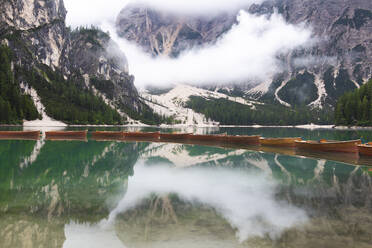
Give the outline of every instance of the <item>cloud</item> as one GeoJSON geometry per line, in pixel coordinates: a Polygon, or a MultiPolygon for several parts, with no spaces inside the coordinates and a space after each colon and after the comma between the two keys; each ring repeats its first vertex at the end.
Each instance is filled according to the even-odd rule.
{"type": "Polygon", "coordinates": [[[244,172],[239,169],[207,168],[191,168],[182,170],[171,167],[163,166],[144,166],[140,164],[135,166],[133,177],[129,178],[127,192],[116,208],[110,214],[108,220],[101,223],[101,227],[109,227],[120,213],[123,213],[139,205],[141,201],[149,197],[153,194],[161,195],[173,193],[177,194],[181,199],[188,202],[206,205],[214,209],[230,223],[232,227],[237,229],[237,234],[240,240],[243,241],[251,237],[269,235],[273,238],[277,238],[286,229],[305,222],[307,219],[306,212],[283,201],[276,199],[276,189],[277,185],[263,175],[250,172],[244,172]]]}
{"type": "Polygon", "coordinates": [[[107,21],[114,22],[120,11],[125,7],[129,0],[73,0],[64,0],[65,6],[68,11],[66,21],[67,25],[74,27],[83,26],[88,26],[92,25],[99,26],[103,21],[107,21]]]}
{"type": "Polygon", "coordinates": [[[275,13],[269,17],[253,15],[241,10],[237,17],[238,23],[233,27],[213,45],[207,45],[183,52],[178,58],[158,57],[154,58],[144,52],[135,45],[118,37],[113,27],[106,24],[101,27],[109,31],[112,37],[119,45],[123,52],[127,55],[130,73],[136,77],[135,84],[141,87],[149,85],[158,86],[165,86],[180,83],[206,84],[225,83],[234,83],[245,82],[249,80],[262,81],[269,80],[275,73],[283,71],[282,62],[278,59],[278,55],[287,53],[295,48],[312,46],[311,31],[302,25],[292,25],[287,23],[279,14],[275,13]]]}
{"type": "Polygon", "coordinates": [[[121,10],[129,3],[141,3],[153,8],[164,11],[180,14],[202,15],[207,14],[209,15],[214,13],[230,11],[236,11],[240,8],[248,6],[254,3],[260,3],[264,0],[186,0],[103,0],[63,0],[68,11],[66,23],[73,27],[95,25],[99,25],[104,21],[109,21],[113,22],[116,18],[121,10]]]}
{"type": "Polygon", "coordinates": [[[131,3],[141,3],[151,7],[152,8],[173,13],[180,14],[199,15],[210,14],[229,11],[236,11],[240,8],[248,7],[252,4],[258,4],[264,1],[262,0],[132,0],[131,3]]]}

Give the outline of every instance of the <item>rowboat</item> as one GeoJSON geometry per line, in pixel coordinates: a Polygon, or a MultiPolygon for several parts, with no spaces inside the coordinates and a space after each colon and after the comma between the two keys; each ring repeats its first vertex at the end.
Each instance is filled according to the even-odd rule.
{"type": "Polygon", "coordinates": [[[188,138],[191,134],[189,133],[160,133],[159,136],[160,140],[187,140],[188,138]]]}
{"type": "Polygon", "coordinates": [[[0,139],[39,139],[40,135],[40,131],[0,131],[0,139]]]}
{"type": "Polygon", "coordinates": [[[92,138],[95,139],[119,139],[124,138],[124,132],[120,132],[104,131],[97,131],[92,133],[92,138]]]}
{"type": "Polygon", "coordinates": [[[296,138],[261,138],[260,140],[260,144],[264,146],[272,146],[289,147],[295,147],[295,141],[300,141],[303,139],[298,137],[296,138]]]}
{"type": "Polygon", "coordinates": [[[124,138],[129,138],[134,139],[138,138],[142,139],[146,138],[147,139],[159,139],[160,133],[161,132],[124,132],[124,138]]]}
{"type": "Polygon", "coordinates": [[[341,141],[333,141],[322,140],[318,141],[295,141],[295,145],[297,149],[312,150],[328,152],[338,152],[353,153],[357,153],[358,151],[358,145],[361,144],[361,140],[341,141]]]}
{"type": "Polygon", "coordinates": [[[87,135],[87,130],[83,130],[85,131],[54,131],[46,132],[46,138],[49,139],[64,139],[68,138],[77,139],[85,139],[87,135]]]}
{"type": "Polygon", "coordinates": [[[228,137],[226,134],[222,134],[204,135],[191,134],[187,136],[190,141],[213,142],[226,142],[228,137]]]}
{"type": "Polygon", "coordinates": [[[261,136],[250,136],[242,135],[240,136],[227,136],[227,141],[228,143],[239,144],[259,145],[261,136]]]}
{"type": "Polygon", "coordinates": [[[372,156],[372,142],[368,142],[370,143],[358,145],[359,154],[365,156],[372,156]]]}

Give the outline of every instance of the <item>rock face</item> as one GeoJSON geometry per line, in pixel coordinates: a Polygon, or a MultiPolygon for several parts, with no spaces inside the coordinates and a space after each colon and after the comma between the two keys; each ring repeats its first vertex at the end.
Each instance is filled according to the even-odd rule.
{"type": "MultiPolygon", "coordinates": [[[[334,1],[312,0],[275,0],[249,6],[244,10],[257,15],[269,15],[277,11],[282,14],[288,23],[295,24],[303,23],[312,29],[314,37],[319,40],[312,48],[305,50],[299,49],[281,57],[286,67],[283,73],[274,77],[271,84],[263,83],[252,89],[251,85],[240,86],[246,90],[246,96],[261,100],[275,101],[288,106],[294,103],[293,99],[285,98],[293,92],[293,87],[286,86],[287,82],[295,80],[303,75],[308,76],[303,89],[311,88],[312,95],[305,98],[313,101],[295,101],[296,104],[305,104],[314,107],[321,107],[325,105],[333,105],[335,101],[343,92],[358,87],[372,77],[372,2],[368,0],[346,0],[334,1]]],[[[181,51],[200,45],[216,42],[218,38],[231,28],[236,18],[236,13],[227,13],[212,17],[176,17],[168,13],[163,13],[149,8],[143,5],[128,5],[119,15],[117,21],[117,29],[119,34],[129,40],[134,41],[153,55],[177,56],[181,51]]],[[[226,82],[227,86],[232,82],[226,82]]]]}
{"type": "MultiPolygon", "coordinates": [[[[273,13],[276,8],[280,12],[289,23],[296,24],[304,23],[312,28],[314,36],[320,40],[317,43],[312,49],[306,50],[298,50],[291,53],[288,58],[288,67],[286,77],[294,78],[301,74],[301,70],[306,70],[315,77],[311,82],[319,88],[323,88],[317,92],[322,104],[327,103],[333,104],[335,100],[344,92],[360,86],[372,77],[372,39],[371,35],[372,31],[372,2],[367,0],[359,0],[355,1],[347,0],[336,1],[306,0],[278,0],[274,2],[267,2],[260,5],[254,5],[249,8],[249,12],[257,14],[264,14],[273,13]]],[[[278,94],[278,88],[272,84],[271,93],[275,90],[278,94]]],[[[285,80],[281,83],[286,84],[285,80]]]]}
{"type": "Polygon", "coordinates": [[[94,86],[99,91],[105,95],[113,105],[119,109],[123,106],[132,106],[133,109],[140,111],[143,104],[139,101],[139,97],[136,89],[134,85],[134,77],[128,74],[128,63],[125,56],[116,44],[110,38],[107,34],[97,29],[80,29],[71,33],[71,41],[68,55],[71,71],[71,75],[75,76],[82,75],[84,76],[86,87],[94,86]]]}
{"type": "Polygon", "coordinates": [[[122,10],[117,19],[117,28],[119,35],[128,39],[136,42],[143,47],[150,53],[154,55],[176,56],[183,51],[206,43],[215,42],[221,34],[229,30],[236,19],[234,15],[225,14],[221,14],[217,16],[195,18],[165,13],[161,13],[155,10],[150,9],[143,5],[133,4],[122,10]]]}
{"type": "Polygon", "coordinates": [[[75,81],[80,77],[94,78],[107,82],[108,86],[100,85],[103,90],[98,90],[99,95],[111,95],[110,105],[120,110],[123,106],[134,111],[139,111],[143,105],[139,100],[137,91],[133,84],[134,78],[129,75],[127,62],[124,54],[112,50],[119,50],[109,36],[97,30],[81,30],[72,32],[65,26],[66,11],[63,0],[5,0],[0,3],[0,42],[10,47],[14,54],[17,65],[27,70],[40,69],[39,64],[48,65],[52,70],[63,74],[64,78],[75,81]]]}

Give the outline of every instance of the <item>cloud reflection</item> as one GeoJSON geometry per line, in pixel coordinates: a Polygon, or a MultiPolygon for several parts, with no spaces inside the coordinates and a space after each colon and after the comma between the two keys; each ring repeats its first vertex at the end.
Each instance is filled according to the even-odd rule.
{"type": "Polygon", "coordinates": [[[240,241],[244,241],[251,237],[268,235],[275,240],[286,229],[305,222],[307,219],[306,213],[302,210],[283,201],[277,200],[275,196],[277,184],[270,179],[261,174],[253,173],[236,169],[204,168],[177,169],[166,166],[145,166],[140,164],[135,167],[134,176],[129,179],[128,190],[126,194],[115,209],[110,214],[108,220],[103,223],[103,225],[112,224],[120,213],[124,213],[140,204],[144,200],[153,194],[164,195],[171,193],[177,194],[182,200],[193,203],[203,204],[214,209],[229,222],[232,227],[237,229],[237,236],[240,241]]]}

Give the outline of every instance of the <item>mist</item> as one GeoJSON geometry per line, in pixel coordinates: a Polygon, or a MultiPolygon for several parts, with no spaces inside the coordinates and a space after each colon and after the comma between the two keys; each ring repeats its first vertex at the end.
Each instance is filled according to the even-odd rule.
{"type": "Polygon", "coordinates": [[[236,11],[241,8],[249,6],[254,3],[260,4],[264,0],[182,0],[104,0],[106,1],[98,0],[63,0],[68,11],[66,23],[73,27],[94,25],[99,26],[104,21],[114,22],[120,11],[129,4],[142,4],[158,10],[181,15],[206,15],[217,14],[221,12],[236,11]]]}
{"type": "Polygon", "coordinates": [[[102,222],[101,225],[107,227],[113,224],[118,215],[136,207],[145,199],[149,197],[153,194],[162,195],[173,193],[177,194],[183,201],[205,205],[214,209],[224,218],[229,222],[232,227],[237,229],[237,236],[241,242],[256,236],[263,237],[267,235],[274,239],[279,237],[284,230],[303,223],[307,220],[306,212],[285,202],[277,200],[275,194],[277,185],[270,179],[261,174],[245,172],[239,170],[220,168],[199,168],[177,169],[165,166],[145,166],[140,164],[135,166],[134,171],[134,175],[129,179],[127,192],[116,208],[110,214],[108,220],[102,222]]]}
{"type": "Polygon", "coordinates": [[[292,25],[285,22],[281,15],[275,13],[269,17],[253,15],[241,10],[237,17],[237,23],[214,44],[209,44],[183,52],[177,58],[163,57],[152,57],[134,44],[117,36],[114,26],[107,22],[100,27],[109,32],[111,36],[128,58],[130,73],[135,76],[135,83],[137,87],[155,86],[162,87],[175,84],[184,83],[199,85],[237,83],[252,81],[263,82],[273,77],[273,75],[284,70],[284,66],[278,56],[297,48],[304,48],[312,46],[311,30],[302,25],[292,25]]]}

